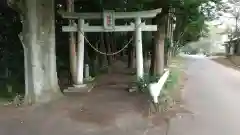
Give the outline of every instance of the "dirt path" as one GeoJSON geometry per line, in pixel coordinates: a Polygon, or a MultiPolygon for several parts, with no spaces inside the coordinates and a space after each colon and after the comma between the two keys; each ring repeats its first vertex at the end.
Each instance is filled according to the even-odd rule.
{"type": "Polygon", "coordinates": [[[156,125],[147,117],[148,105],[146,97],[128,93],[126,89],[132,77],[127,74],[128,72],[125,67],[121,67],[122,64],[113,67],[114,72],[108,75],[98,78],[97,88],[93,89],[90,93],[82,94],[84,93],[77,94],[73,94],[58,101],[46,105],[35,107],[31,107],[23,109],[20,108],[16,109],[10,107],[0,108],[0,135],[148,135],[155,135],[164,134],[165,130],[164,124],[160,125],[156,125]]]}
{"type": "Polygon", "coordinates": [[[240,123],[240,83],[240,72],[235,70],[231,68],[228,68],[206,58],[198,57],[194,57],[190,56],[192,57],[187,57],[187,64],[186,71],[188,79],[185,85],[184,92],[185,108],[194,113],[191,115],[180,115],[170,121],[170,127],[168,135],[240,135],[240,129],[239,127],[240,123]]]}

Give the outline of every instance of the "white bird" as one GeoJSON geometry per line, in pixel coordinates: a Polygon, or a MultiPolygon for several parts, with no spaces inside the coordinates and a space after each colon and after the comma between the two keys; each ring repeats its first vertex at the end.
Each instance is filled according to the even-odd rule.
{"type": "Polygon", "coordinates": [[[149,87],[150,94],[153,98],[153,102],[157,104],[159,102],[158,100],[158,96],[159,98],[162,89],[169,75],[169,70],[166,70],[165,72],[161,77],[157,83],[153,83],[149,84],[148,89],[149,87]]]}

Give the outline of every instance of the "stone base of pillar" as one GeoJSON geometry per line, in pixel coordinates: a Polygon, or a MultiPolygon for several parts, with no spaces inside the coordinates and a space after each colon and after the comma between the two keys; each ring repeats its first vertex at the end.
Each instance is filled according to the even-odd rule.
{"type": "Polygon", "coordinates": [[[87,86],[86,84],[73,84],[73,87],[76,88],[83,88],[87,86]]]}
{"type": "Polygon", "coordinates": [[[92,83],[87,84],[75,85],[72,87],[68,87],[66,90],[65,88],[63,92],[66,93],[84,93],[89,92],[94,88],[94,84],[92,83]]]}
{"type": "Polygon", "coordinates": [[[89,76],[86,78],[84,78],[84,82],[86,82],[86,83],[94,81],[96,79],[93,77],[89,76]]]}

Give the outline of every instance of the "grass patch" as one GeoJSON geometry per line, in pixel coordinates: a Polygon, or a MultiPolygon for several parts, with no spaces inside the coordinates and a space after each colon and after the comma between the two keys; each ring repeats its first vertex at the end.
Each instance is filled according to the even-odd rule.
{"type": "Polygon", "coordinates": [[[139,90],[144,93],[150,94],[148,89],[148,85],[151,83],[156,82],[160,79],[160,76],[152,76],[149,74],[144,74],[143,79],[138,79],[140,80],[136,82],[136,84],[139,90]]]}
{"type": "Polygon", "coordinates": [[[173,58],[170,65],[169,64],[170,74],[165,86],[165,89],[168,90],[175,89],[173,88],[179,84],[179,78],[180,78],[182,74],[182,70],[184,65],[184,58],[183,58],[179,56],[174,58],[173,58]]]}
{"type": "MultiPolygon", "coordinates": [[[[183,68],[184,62],[184,58],[180,57],[174,57],[172,60],[170,66],[169,64],[170,73],[168,78],[165,84],[164,85],[163,91],[168,91],[172,89],[178,85],[178,83],[181,73],[181,69],[183,68]]],[[[157,76],[151,76],[151,75],[147,73],[148,74],[144,74],[143,78],[136,82],[136,84],[138,88],[141,92],[147,93],[149,94],[148,86],[150,83],[157,82],[160,78],[162,76],[155,75],[157,76]]]]}
{"type": "Polygon", "coordinates": [[[180,70],[179,70],[175,68],[174,69],[170,69],[170,73],[168,78],[164,86],[164,90],[171,90],[175,87],[174,86],[178,84],[179,77],[181,73],[180,70]]]}
{"type": "Polygon", "coordinates": [[[180,91],[181,81],[183,73],[182,69],[184,64],[184,59],[181,57],[175,57],[171,62],[170,67],[169,65],[170,71],[170,73],[166,83],[165,84],[163,89],[159,98],[161,111],[165,111],[170,109],[171,108],[177,103],[181,101],[181,89],[180,91]]]}

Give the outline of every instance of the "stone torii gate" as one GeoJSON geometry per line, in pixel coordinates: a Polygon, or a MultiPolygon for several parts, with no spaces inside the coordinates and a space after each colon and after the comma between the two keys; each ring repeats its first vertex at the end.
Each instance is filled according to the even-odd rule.
{"type": "Polygon", "coordinates": [[[143,66],[143,57],[142,36],[142,31],[157,31],[157,25],[147,25],[141,21],[143,17],[144,18],[154,18],[157,14],[161,12],[161,9],[157,9],[153,10],[146,11],[132,12],[116,12],[108,10],[108,11],[93,13],[83,13],[67,12],[63,12],[59,13],[61,14],[63,18],[72,19],[77,19],[78,21],[77,26],[63,26],[62,28],[63,32],[78,32],[78,40],[77,61],[77,81],[75,85],[75,87],[79,87],[83,86],[83,80],[84,58],[84,33],[87,32],[120,32],[135,31],[135,38],[136,54],[137,76],[139,78],[143,78],[144,71],[143,66]],[[115,26],[115,19],[135,19],[135,23],[133,24],[127,25],[115,26]],[[83,21],[89,19],[87,20],[99,19],[103,19],[103,26],[91,26],[83,21]]]}

